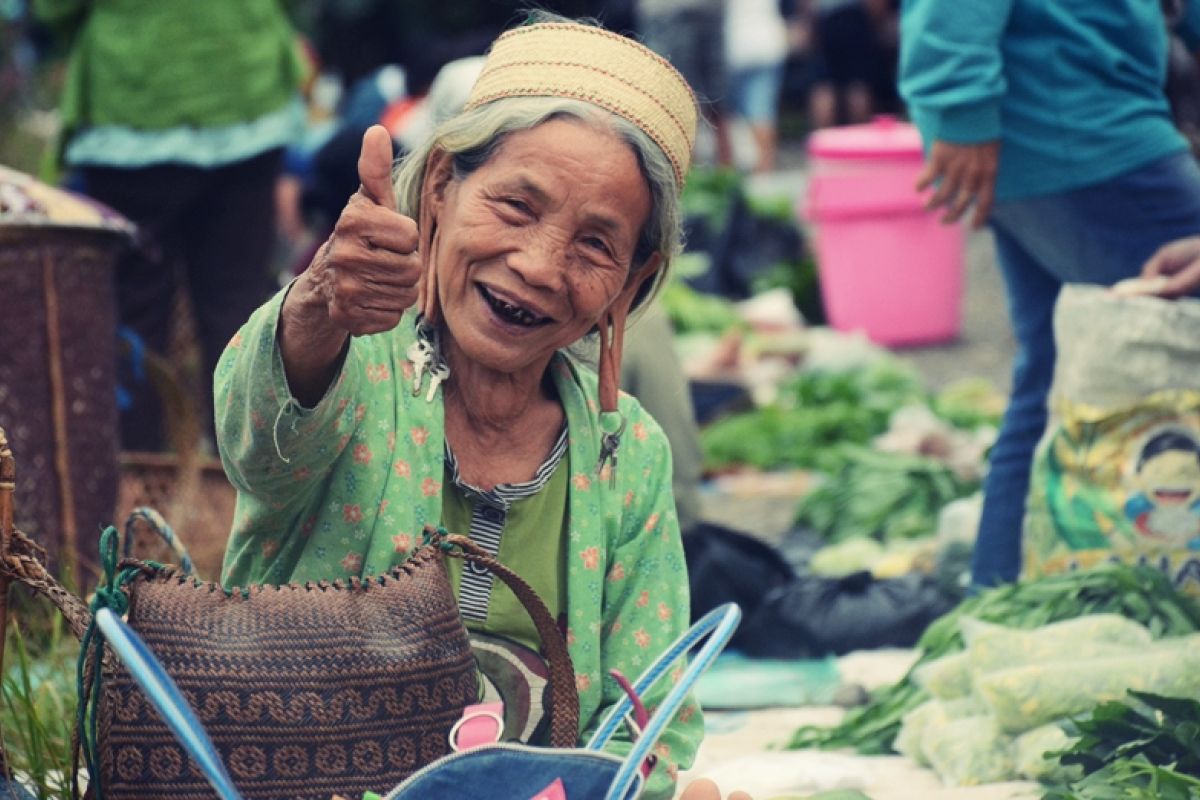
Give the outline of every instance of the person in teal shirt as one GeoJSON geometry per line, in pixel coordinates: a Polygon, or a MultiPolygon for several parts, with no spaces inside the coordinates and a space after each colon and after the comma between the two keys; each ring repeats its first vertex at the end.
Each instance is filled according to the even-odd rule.
{"type": "Polygon", "coordinates": [[[1169,23],[1194,50],[1200,42],[1200,10],[1194,0],[1178,0],[1165,9],[1153,0],[902,0],[899,90],[926,145],[927,164],[917,186],[932,190],[927,204],[951,224],[969,214],[974,226],[990,225],[1006,287],[1010,316],[1018,347],[1008,408],[990,457],[983,512],[972,564],[972,582],[977,587],[1015,580],[1021,568],[1021,533],[1033,451],[1047,421],[1046,401],[1057,357],[1051,320],[1060,287],[1069,281],[1110,285],[1135,275],[1162,244],[1194,233],[1200,220],[1200,171],[1175,127],[1165,93],[1169,23]]]}

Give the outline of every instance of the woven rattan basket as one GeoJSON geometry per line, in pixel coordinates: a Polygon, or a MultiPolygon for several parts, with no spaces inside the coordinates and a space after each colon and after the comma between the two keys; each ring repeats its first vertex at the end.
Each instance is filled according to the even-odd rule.
{"type": "Polygon", "coordinates": [[[121,218],[76,196],[46,186],[0,166],[0,425],[7,429],[13,447],[30,455],[16,486],[17,525],[34,537],[60,569],[65,567],[82,586],[94,571],[97,526],[112,520],[118,485],[115,383],[116,314],[112,275],[115,262],[130,239],[131,228],[121,218]]]}

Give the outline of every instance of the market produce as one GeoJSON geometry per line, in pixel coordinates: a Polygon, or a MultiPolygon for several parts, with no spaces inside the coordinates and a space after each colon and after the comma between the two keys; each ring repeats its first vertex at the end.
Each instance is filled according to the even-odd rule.
{"type": "Polygon", "coordinates": [[[1003,730],[1009,733],[1022,733],[1045,723],[1088,711],[1101,703],[1122,697],[1128,689],[1149,690],[1176,696],[1200,696],[1200,637],[1190,636],[1178,641],[1166,641],[1139,648],[1127,648],[1123,655],[1085,658],[1062,656],[1062,660],[1047,662],[1033,662],[1020,666],[974,676],[974,685],[1003,730]]]}
{"type": "Polygon", "coordinates": [[[1068,725],[1069,733],[1078,739],[1058,757],[1061,764],[1081,769],[1087,774],[1081,780],[1048,791],[1043,800],[1194,800],[1200,796],[1200,703],[1194,700],[1140,692],[1130,692],[1131,700],[1110,702],[1098,706],[1091,714],[1068,725]]]}
{"type": "Polygon", "coordinates": [[[938,700],[953,700],[968,697],[972,690],[970,670],[971,664],[968,654],[964,652],[952,654],[920,665],[913,670],[913,677],[917,684],[938,700]]]}
{"type": "Polygon", "coordinates": [[[1090,614],[1028,630],[1022,630],[969,618],[962,618],[960,627],[968,648],[965,656],[968,662],[963,668],[980,673],[991,672],[1024,664],[1127,654],[1130,649],[1149,645],[1154,639],[1145,627],[1132,619],[1116,614],[1090,614]]]}
{"type": "Polygon", "coordinates": [[[848,747],[867,754],[894,753],[894,743],[905,715],[931,698],[917,683],[913,672],[922,665],[964,648],[960,622],[966,617],[1028,629],[1089,614],[1110,613],[1122,615],[1145,626],[1155,637],[1180,636],[1200,631],[1200,608],[1189,598],[1179,593],[1161,573],[1149,567],[1112,564],[1081,572],[1067,573],[995,588],[968,599],[929,626],[917,646],[922,655],[913,669],[898,683],[876,692],[868,705],[849,711],[841,723],[832,727],[805,726],[795,732],[788,746],[792,748],[819,747],[829,749],[848,747]]]}
{"type": "Polygon", "coordinates": [[[937,415],[959,428],[969,430],[984,426],[998,427],[1006,405],[1006,398],[991,382],[984,378],[975,377],[958,380],[937,393],[933,399],[932,406],[937,415]]]}
{"type": "Polygon", "coordinates": [[[1017,737],[1014,742],[1014,764],[1017,774],[1030,779],[1048,782],[1065,783],[1081,777],[1082,771],[1077,767],[1062,764],[1056,754],[1074,745],[1075,740],[1057,723],[1051,723],[1033,729],[1017,737]]]}
{"type": "Polygon", "coordinates": [[[949,785],[971,785],[1023,777],[1042,778],[1063,772],[1057,761],[1043,758],[1048,742],[1060,749],[1071,741],[1064,733],[1052,734],[1046,730],[1076,714],[1086,713],[1107,700],[1123,697],[1130,687],[1181,696],[1200,697],[1200,655],[1191,655],[1200,645],[1200,634],[1151,641],[1149,631],[1136,623],[1112,614],[1079,617],[1026,632],[964,618],[961,623],[968,650],[927,663],[914,670],[914,678],[931,692],[959,698],[951,700],[933,699],[904,716],[895,744],[896,750],[931,768],[949,785]],[[1025,739],[1017,736],[1036,730],[1040,732],[1025,739]],[[974,658],[982,644],[983,658],[974,658]]]}
{"type": "Polygon", "coordinates": [[[984,711],[982,704],[975,698],[966,697],[950,701],[930,700],[922,704],[904,716],[901,726],[894,743],[897,752],[910,758],[922,766],[932,765],[925,751],[924,744],[928,733],[944,726],[954,720],[979,717],[984,711]]]}
{"type": "Polygon", "coordinates": [[[774,403],[763,408],[721,419],[706,427],[701,434],[706,470],[715,471],[747,466],[765,470],[793,467],[835,469],[843,462],[837,447],[846,443],[865,445],[888,428],[892,412],[925,396],[915,373],[893,359],[883,359],[865,366],[842,371],[828,370],[803,371],[780,384],[774,403]]]}
{"type": "Polygon", "coordinates": [[[732,302],[719,296],[699,292],[680,281],[669,281],[660,293],[660,301],[671,322],[675,332],[682,335],[700,332],[719,334],[745,327],[732,302]]]}
{"type": "Polygon", "coordinates": [[[929,457],[879,452],[863,447],[844,446],[836,450],[844,463],[799,502],[796,517],[797,523],[813,530],[831,542],[867,537],[885,541],[934,535],[940,511],[948,502],[973,494],[979,486],[976,481],[964,481],[943,463],[929,457]]]}
{"type": "Polygon", "coordinates": [[[828,544],[815,551],[807,562],[807,570],[813,574],[828,577],[842,577],[859,572],[868,572],[874,577],[880,579],[899,578],[917,572],[928,574],[935,571],[940,564],[939,547],[934,537],[922,537],[915,539],[895,540],[883,543],[871,538],[855,538],[828,544]]]}
{"type": "Polygon", "coordinates": [[[869,412],[847,406],[805,409],[787,409],[769,407],[719,419],[701,431],[701,438],[705,456],[704,469],[713,472],[745,467],[752,467],[762,470],[817,467],[824,459],[828,459],[837,445],[846,440],[867,442],[874,430],[869,412]]]}
{"type": "Polygon", "coordinates": [[[942,724],[929,726],[922,741],[922,750],[931,768],[949,785],[964,786],[1008,780],[1015,775],[1014,757],[1010,739],[1002,732],[990,716],[982,715],[949,720],[942,724]]]}

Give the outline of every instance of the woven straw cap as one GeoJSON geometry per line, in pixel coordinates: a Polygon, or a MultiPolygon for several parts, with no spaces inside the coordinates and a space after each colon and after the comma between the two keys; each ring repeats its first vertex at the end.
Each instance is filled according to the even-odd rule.
{"type": "Polygon", "coordinates": [[[471,91],[466,110],[501,98],[525,96],[566,97],[592,103],[634,123],[655,141],[673,164],[678,187],[682,187],[689,165],[695,138],[697,111],[696,99],[683,77],[669,62],[634,40],[597,27],[571,23],[541,23],[513,29],[501,35],[493,44],[481,74],[471,91]]]}

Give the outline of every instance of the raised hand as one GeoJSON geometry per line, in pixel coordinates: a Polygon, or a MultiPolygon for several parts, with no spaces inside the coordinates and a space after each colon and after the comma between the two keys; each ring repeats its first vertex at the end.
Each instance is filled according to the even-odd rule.
{"type": "Polygon", "coordinates": [[[348,337],[382,332],[395,328],[405,310],[416,302],[422,269],[416,221],[397,212],[391,177],[393,160],[392,141],[386,129],[376,124],[365,132],[358,165],[360,186],[341,213],[330,236],[288,294],[282,311],[279,339],[289,386],[302,403],[319,399],[333,377],[348,337]]]}
{"type": "MultiPolygon", "coordinates": [[[[722,800],[722,795],[718,786],[708,778],[700,778],[689,783],[680,796],[680,800],[722,800]]],[[[749,795],[740,791],[735,791],[729,795],[728,800],[752,800],[749,795]]]]}
{"type": "Polygon", "coordinates": [[[379,125],[366,130],[358,163],[360,187],[350,199],[339,218],[329,239],[318,252],[308,270],[325,299],[329,318],[335,325],[353,335],[363,335],[389,330],[397,325],[403,312],[416,301],[422,262],[417,252],[418,236],[415,220],[397,213],[391,178],[393,153],[390,135],[379,125]]]}

